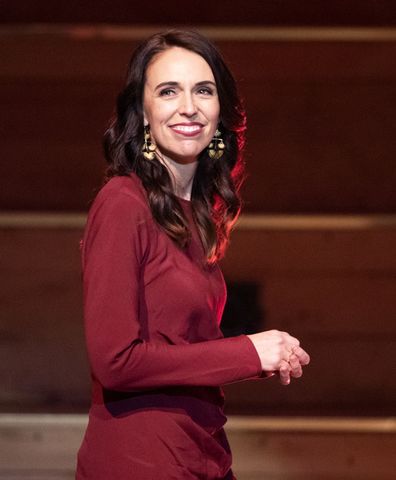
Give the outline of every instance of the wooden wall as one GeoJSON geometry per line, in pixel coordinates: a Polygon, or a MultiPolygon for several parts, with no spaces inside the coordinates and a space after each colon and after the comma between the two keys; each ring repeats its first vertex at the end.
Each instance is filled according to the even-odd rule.
{"type": "MultiPolygon", "coordinates": [[[[337,480],[341,478],[351,480],[393,480],[396,466],[394,451],[396,435],[396,425],[393,419],[278,418],[262,417],[231,417],[225,426],[233,454],[233,470],[239,480],[337,480]]],[[[73,480],[77,453],[87,422],[87,415],[9,414],[0,414],[0,480],[73,480]]]]}
{"type": "MultiPolygon", "coordinates": [[[[355,228],[318,228],[299,226],[284,228],[262,224],[261,228],[250,227],[246,216],[236,231],[223,269],[227,281],[254,281],[260,285],[260,308],[264,313],[261,325],[263,329],[276,328],[289,331],[299,337],[312,355],[312,364],[307,368],[303,380],[284,388],[273,380],[255,381],[225,386],[229,412],[245,413],[276,413],[299,412],[322,414],[390,414],[396,402],[396,384],[393,377],[396,336],[395,326],[396,266],[394,247],[396,240],[396,226],[373,225],[363,230],[355,228]]],[[[3,217],[0,239],[2,271],[0,377],[1,384],[0,403],[4,408],[19,411],[44,408],[78,411],[87,407],[89,393],[89,379],[83,338],[80,278],[79,241],[83,230],[69,222],[69,228],[56,226],[56,216],[52,216],[53,228],[13,226],[3,217]]],[[[85,218],[77,217],[81,224],[85,218]]]]}
{"type": "MultiPolygon", "coordinates": [[[[391,60],[396,54],[396,37],[391,36],[369,41],[361,33],[360,40],[347,41],[335,33],[331,40],[321,40],[320,30],[311,38],[295,33],[295,39],[288,39],[284,32],[268,39],[263,28],[256,41],[248,38],[248,30],[240,32],[243,39],[227,39],[217,33],[217,42],[239,80],[248,113],[248,145],[246,156],[250,176],[245,189],[246,210],[260,212],[281,212],[329,213],[340,212],[369,213],[394,212],[396,207],[394,159],[396,155],[394,128],[394,105],[396,97],[396,67],[391,60]]],[[[119,30],[76,28],[33,34],[29,29],[20,33],[1,32],[0,101],[6,113],[1,133],[3,159],[0,168],[3,184],[0,194],[0,208],[8,210],[86,210],[104,171],[101,148],[101,138],[122,83],[128,58],[142,32],[131,29],[119,38],[119,30]]]]}
{"type": "MultiPolygon", "coordinates": [[[[256,412],[373,412],[377,414],[392,411],[396,398],[396,387],[393,379],[395,342],[395,213],[396,203],[395,134],[396,66],[391,60],[396,54],[396,32],[382,31],[295,30],[241,29],[237,31],[217,29],[208,30],[223,51],[241,85],[249,117],[249,141],[246,154],[250,176],[245,188],[246,212],[260,215],[258,224],[237,228],[223,268],[228,281],[256,281],[259,285],[264,328],[282,328],[301,336],[313,359],[304,379],[285,389],[270,381],[240,384],[226,387],[230,410],[256,412]],[[320,214],[323,221],[333,214],[352,214],[331,226],[316,228],[304,220],[299,228],[292,222],[296,213],[320,214]],[[271,225],[269,214],[277,213],[286,221],[287,228],[271,225]],[[362,214],[368,215],[358,229],[352,220],[362,214]],[[388,221],[376,221],[386,212],[388,221]]],[[[5,116],[0,132],[2,147],[0,205],[0,264],[2,271],[0,305],[0,384],[0,403],[5,410],[60,409],[86,409],[89,394],[88,373],[83,340],[78,243],[82,232],[83,217],[72,227],[64,212],[85,213],[101,181],[104,168],[100,142],[131,51],[146,30],[86,27],[29,28],[0,29],[0,100],[5,116]],[[57,219],[48,229],[41,220],[30,225],[20,218],[21,211],[36,212],[51,211],[57,219]],[[17,226],[3,212],[11,212],[17,226]]]]}
{"type": "Polygon", "coordinates": [[[248,383],[242,387],[234,385],[225,387],[230,411],[239,411],[242,405],[244,412],[283,412],[300,408],[302,411],[322,413],[333,412],[356,414],[362,413],[383,414],[393,412],[396,399],[396,383],[393,377],[393,357],[396,350],[396,329],[394,320],[396,313],[396,258],[395,253],[396,229],[373,225],[363,230],[351,227],[346,229],[334,228],[261,228],[241,229],[235,233],[230,250],[223,267],[226,278],[241,281],[256,281],[261,287],[261,307],[264,313],[262,329],[275,328],[290,332],[299,338],[312,356],[312,363],[306,370],[302,381],[293,383],[287,391],[276,382],[269,380],[248,383]],[[389,365],[390,371],[382,366],[389,365]]]}

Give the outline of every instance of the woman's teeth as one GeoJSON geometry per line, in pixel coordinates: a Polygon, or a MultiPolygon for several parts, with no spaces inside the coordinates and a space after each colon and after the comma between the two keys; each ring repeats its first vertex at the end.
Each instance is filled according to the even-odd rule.
{"type": "Polygon", "coordinates": [[[197,125],[191,126],[185,126],[180,125],[172,127],[174,130],[182,132],[191,133],[198,131],[202,128],[201,127],[197,125]]]}

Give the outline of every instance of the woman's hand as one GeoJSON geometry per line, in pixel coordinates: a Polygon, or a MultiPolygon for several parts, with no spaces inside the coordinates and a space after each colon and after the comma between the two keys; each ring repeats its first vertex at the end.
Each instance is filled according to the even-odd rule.
{"type": "Polygon", "coordinates": [[[248,335],[258,353],[263,371],[269,375],[276,372],[280,378],[280,382],[285,385],[289,385],[291,377],[297,378],[302,376],[302,367],[308,364],[310,360],[309,356],[300,346],[300,342],[286,332],[275,330],[261,332],[256,334],[248,335]]]}

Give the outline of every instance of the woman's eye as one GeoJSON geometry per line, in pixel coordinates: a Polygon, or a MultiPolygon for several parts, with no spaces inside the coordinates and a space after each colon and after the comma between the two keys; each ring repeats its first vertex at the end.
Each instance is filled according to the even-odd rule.
{"type": "Polygon", "coordinates": [[[160,91],[160,96],[170,96],[174,94],[175,92],[175,90],[173,89],[171,89],[167,88],[169,89],[164,89],[160,91]]]}
{"type": "Polygon", "coordinates": [[[213,92],[210,88],[206,87],[201,87],[198,91],[199,94],[210,95],[214,94],[213,93],[213,92]]]}

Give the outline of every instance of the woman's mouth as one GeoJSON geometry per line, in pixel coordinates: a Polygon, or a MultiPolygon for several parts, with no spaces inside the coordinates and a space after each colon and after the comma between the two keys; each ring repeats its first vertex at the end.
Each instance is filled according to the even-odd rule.
{"type": "Polygon", "coordinates": [[[178,124],[170,125],[170,128],[176,133],[185,136],[190,137],[198,135],[202,131],[203,127],[203,125],[199,123],[182,123],[178,124]]]}

